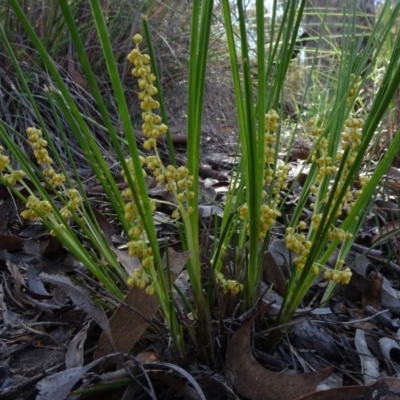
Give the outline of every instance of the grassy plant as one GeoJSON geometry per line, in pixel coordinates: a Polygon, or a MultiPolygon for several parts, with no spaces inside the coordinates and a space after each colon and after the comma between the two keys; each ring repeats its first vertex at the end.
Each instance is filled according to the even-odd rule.
{"type": "Polygon", "coordinates": [[[34,127],[27,127],[28,140],[34,151],[35,160],[31,161],[13,139],[25,140],[24,134],[15,130],[4,121],[0,122],[0,138],[4,146],[0,159],[1,180],[25,205],[24,218],[41,222],[71,251],[108,290],[121,298],[129,285],[136,285],[157,296],[178,355],[185,357],[184,330],[173,304],[171,284],[164,276],[162,257],[153,218],[156,202],[149,197],[145,177],[149,173],[172,194],[174,199],[171,220],[180,229],[183,246],[190,254],[187,270],[193,290],[194,301],[191,308],[200,336],[198,348],[206,359],[213,357],[211,318],[217,292],[243,300],[244,309],[252,308],[259,296],[260,275],[265,251],[273,237],[277,219],[286,225],[285,243],[292,255],[290,282],[276,324],[288,322],[319,274],[331,281],[322,301],[327,301],[337,285],[349,283],[352,273],[346,265],[346,257],[364,219],[376,187],[397,151],[400,139],[398,134],[373,173],[360,176],[363,160],[400,80],[399,53],[399,37],[393,49],[392,57],[372,107],[364,121],[353,115],[353,105],[365,80],[358,78],[373,52],[384,42],[399,11],[398,5],[384,26],[368,44],[362,55],[351,41],[344,41],[338,74],[330,107],[324,110],[323,117],[314,122],[311,133],[314,138],[309,171],[294,211],[285,209],[285,200],[291,189],[287,184],[290,166],[277,158],[282,145],[282,128],[277,110],[285,91],[285,80],[304,11],[305,1],[287,2],[277,26],[277,9],[275,5],[270,25],[265,25],[263,0],[255,1],[255,27],[258,83],[254,85],[251,72],[247,21],[243,1],[221,3],[234,85],[242,158],[226,200],[224,213],[212,256],[213,275],[210,281],[219,285],[205,287],[201,251],[199,217],[199,154],[207,61],[213,9],[213,1],[193,1],[189,58],[187,125],[187,166],[177,165],[170,140],[170,166],[161,159],[156,139],[168,134],[167,115],[157,80],[157,48],[153,47],[148,22],[143,21],[143,30],[149,54],[145,53],[142,35],[133,35],[133,49],[127,56],[138,93],[142,129],[145,136],[144,153],[139,150],[104,12],[98,1],[90,1],[91,13],[103,54],[120,122],[125,135],[122,140],[111,117],[76,23],[75,8],[63,1],[59,1],[59,9],[72,41],[89,89],[96,103],[98,117],[112,147],[126,185],[122,193],[90,128],[92,121],[83,115],[43,43],[16,0],[9,0],[14,12],[37,51],[53,82],[45,91],[62,142],[68,150],[68,138],[60,118],[61,113],[105,193],[127,239],[129,254],[141,260],[141,267],[128,274],[123,268],[100,228],[70,150],[65,155],[70,171],[54,144],[53,137],[30,89],[12,46],[3,28],[0,32],[20,84],[34,111],[34,127]],[[234,244],[236,255],[243,260],[233,273],[224,262],[234,244]],[[327,261],[338,247],[339,253],[335,268],[327,268],[327,261]],[[312,215],[309,219],[303,212],[306,207],[311,207],[312,215]],[[270,46],[265,43],[265,29],[269,29],[270,46]],[[82,244],[82,237],[91,242],[90,250],[82,244]],[[238,22],[232,22],[232,14],[238,16],[238,22]]]}

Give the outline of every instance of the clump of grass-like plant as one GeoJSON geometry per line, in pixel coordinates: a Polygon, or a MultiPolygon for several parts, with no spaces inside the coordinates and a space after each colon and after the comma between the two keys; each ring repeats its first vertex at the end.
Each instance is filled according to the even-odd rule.
{"type": "MultiPolygon", "coordinates": [[[[282,214],[286,227],[285,242],[290,254],[290,277],[287,290],[276,322],[277,326],[288,323],[318,275],[330,281],[321,302],[327,302],[338,284],[348,284],[351,278],[351,270],[346,264],[346,258],[369,209],[375,189],[383,171],[389,167],[398,146],[399,135],[392,142],[385,157],[374,172],[361,174],[361,168],[369,146],[373,141],[375,132],[385,115],[398,83],[399,70],[396,61],[397,54],[394,48],[386,73],[372,106],[362,119],[353,114],[354,103],[368,76],[357,77],[377,55],[378,43],[384,42],[399,11],[398,6],[393,9],[393,18],[382,27],[382,12],[363,52],[348,37],[344,35],[340,62],[334,87],[326,88],[327,93],[334,93],[329,99],[331,107],[323,113],[324,119],[319,118],[312,129],[314,145],[309,158],[311,164],[294,209],[290,214],[285,210],[285,193],[291,190],[284,185],[290,165],[280,164],[277,156],[281,148],[281,129],[275,125],[273,129],[265,121],[264,112],[270,107],[276,107],[284,90],[284,83],[289,61],[287,55],[291,53],[306,2],[288,4],[283,12],[286,25],[295,27],[293,31],[278,30],[276,41],[283,36],[280,62],[276,63],[265,57],[263,11],[262,1],[256,1],[257,27],[257,59],[258,73],[257,102],[254,106],[250,74],[247,63],[249,58],[245,15],[238,1],[240,36],[239,56],[233,33],[229,28],[231,24],[229,6],[225,4],[224,11],[235,86],[242,147],[242,173],[245,180],[246,203],[238,209],[244,224],[242,246],[248,246],[248,261],[244,289],[248,308],[256,299],[263,256],[273,235],[274,220],[282,214]],[[338,248],[338,254],[335,267],[328,267],[328,261],[338,248]],[[303,212],[306,207],[311,208],[311,217],[303,212]],[[242,69],[241,74],[237,67],[241,61],[242,69]]],[[[272,347],[276,344],[282,332],[277,331],[270,338],[272,347]]],[[[275,112],[268,112],[269,120],[275,112]]],[[[388,1],[384,7],[391,7],[388,1]]],[[[272,47],[270,53],[278,50],[272,47]]]]}
{"type": "MultiPolygon", "coordinates": [[[[328,300],[337,284],[347,284],[352,277],[346,257],[364,219],[378,182],[390,164],[400,144],[400,135],[396,136],[383,159],[369,176],[360,176],[360,170],[368,148],[392,98],[400,78],[400,68],[397,64],[400,46],[394,46],[392,57],[375,100],[364,121],[352,114],[354,101],[364,81],[357,78],[375,47],[371,44],[366,54],[359,54],[348,40],[344,42],[340,69],[331,108],[324,119],[316,120],[311,132],[314,139],[309,171],[293,212],[285,209],[285,200],[291,189],[287,184],[291,165],[279,159],[282,131],[278,110],[284,91],[285,79],[301,22],[305,1],[287,3],[277,30],[278,12],[274,6],[271,25],[269,52],[265,40],[264,1],[256,0],[256,44],[258,84],[254,86],[249,63],[249,44],[242,0],[237,2],[233,13],[228,2],[223,2],[222,7],[234,86],[242,157],[225,200],[224,214],[215,235],[215,244],[211,258],[211,281],[220,285],[205,285],[199,238],[199,151],[208,44],[212,22],[213,1],[193,2],[191,41],[190,45],[187,123],[187,165],[176,165],[166,122],[161,88],[158,84],[154,53],[147,23],[142,24],[150,55],[141,52],[141,35],[134,35],[134,47],[128,58],[138,82],[142,130],[146,137],[143,154],[139,150],[102,10],[97,1],[89,1],[106,63],[125,139],[116,132],[86,53],[71,7],[65,2],[60,2],[60,7],[87,80],[123,175],[126,188],[121,191],[88,126],[52,60],[16,1],[9,1],[38,52],[54,83],[45,93],[56,122],[60,111],[68,123],[104,192],[127,240],[129,254],[140,259],[141,267],[129,273],[124,270],[100,227],[71,154],[67,151],[69,170],[57,152],[44,119],[37,107],[4,31],[0,31],[21,84],[35,112],[35,126],[26,130],[37,162],[32,162],[14,142],[10,134],[24,138],[4,121],[0,122],[0,136],[4,149],[1,157],[2,181],[25,205],[22,217],[43,223],[60,241],[112,293],[122,298],[129,283],[157,296],[178,356],[185,357],[186,336],[173,301],[171,284],[164,274],[162,255],[153,218],[157,203],[149,197],[144,175],[151,174],[174,198],[171,220],[180,230],[183,248],[190,253],[187,270],[195,300],[190,305],[194,321],[190,332],[197,328],[201,334],[199,350],[207,347],[205,358],[212,355],[212,334],[211,317],[218,292],[242,302],[243,310],[251,309],[259,297],[260,276],[265,252],[274,235],[277,220],[285,225],[285,243],[291,254],[289,283],[276,324],[288,323],[318,275],[330,281],[322,302],[328,300]],[[160,156],[156,140],[166,134],[171,164],[165,165],[160,156]],[[339,249],[336,265],[332,268],[326,266],[335,249],[339,249]],[[232,261],[225,255],[232,254],[243,261],[230,269],[232,261]],[[11,157],[20,165],[16,170],[10,165],[11,157]],[[238,27],[231,21],[232,14],[238,15],[238,27]],[[311,217],[302,213],[307,206],[311,209],[311,217]],[[82,238],[90,242],[90,249],[83,245],[82,238]],[[356,180],[360,181],[359,188],[355,189],[356,180]],[[15,185],[23,185],[25,192],[15,185]]],[[[390,20],[374,39],[378,43],[384,40],[390,29],[390,20]]],[[[63,127],[57,132],[68,150],[68,142],[63,127]]],[[[393,10],[393,22],[400,5],[393,10]]]]}

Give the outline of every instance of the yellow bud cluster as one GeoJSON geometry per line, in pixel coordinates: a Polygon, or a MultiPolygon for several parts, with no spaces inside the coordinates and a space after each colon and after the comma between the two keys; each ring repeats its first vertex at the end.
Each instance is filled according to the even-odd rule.
{"type": "Polygon", "coordinates": [[[39,165],[46,164],[51,164],[54,162],[48,154],[47,148],[47,141],[42,138],[42,131],[37,129],[33,127],[28,127],[26,131],[29,139],[34,150],[34,155],[39,165]]]}
{"type": "Polygon", "coordinates": [[[246,219],[248,215],[248,208],[247,204],[244,204],[240,207],[239,212],[239,216],[241,220],[246,220],[246,219]]]}
{"type": "Polygon", "coordinates": [[[286,248],[295,252],[296,253],[301,254],[303,250],[308,250],[310,246],[311,247],[309,242],[307,241],[306,236],[302,233],[298,233],[293,229],[295,228],[288,227],[286,230],[285,240],[286,246],[286,248]]]}
{"type": "Polygon", "coordinates": [[[149,275],[142,269],[136,268],[138,269],[134,269],[130,276],[128,277],[127,282],[129,286],[135,286],[141,289],[147,288],[146,289],[146,294],[151,295],[155,294],[154,293],[154,287],[151,283],[151,280],[149,275]]]}
{"type": "Polygon", "coordinates": [[[316,265],[315,262],[311,268],[311,273],[315,275],[318,275],[321,269],[321,267],[317,264],[316,265]]]}
{"type": "MultiPolygon", "coordinates": [[[[127,159],[126,162],[130,175],[134,184],[137,182],[136,175],[132,159],[127,159]]],[[[122,170],[121,173],[123,177],[125,183],[128,184],[129,182],[124,170],[122,170]]],[[[145,159],[143,156],[139,156],[139,160],[142,167],[145,163],[145,159]]],[[[146,171],[142,168],[142,173],[145,178],[147,176],[146,171]]],[[[135,186],[137,193],[140,193],[139,188],[135,186]]],[[[125,196],[128,197],[132,197],[132,195],[130,196],[125,196]]]]}
{"type": "MultiPolygon", "coordinates": [[[[294,258],[293,262],[300,271],[303,270],[305,264],[312,244],[306,237],[304,234],[296,232],[294,228],[289,227],[286,230],[285,242],[288,249],[295,252],[300,255],[294,258]]],[[[298,225],[298,229],[303,230],[307,228],[306,222],[301,221],[298,225]]]]}
{"type": "Polygon", "coordinates": [[[19,181],[24,178],[25,174],[26,173],[21,170],[15,170],[10,173],[2,175],[5,181],[8,185],[13,185],[18,181],[19,181]]]}
{"type": "MultiPolygon", "coordinates": [[[[150,158],[150,163],[152,163],[156,174],[156,180],[161,183],[165,183],[165,189],[173,193],[177,201],[182,204],[194,198],[194,192],[189,189],[192,189],[194,177],[190,174],[188,169],[183,166],[177,167],[170,165],[164,168],[161,163],[159,165],[158,160],[155,164],[153,160],[158,158],[155,156],[150,158]]],[[[173,212],[172,216],[175,220],[180,217],[180,213],[178,209],[173,212]]],[[[191,208],[187,208],[188,213],[190,213],[194,210],[191,208]]]]}
{"type": "Polygon", "coordinates": [[[273,180],[273,172],[274,172],[272,168],[268,167],[264,169],[264,183],[265,185],[271,183],[273,180]]]}
{"type": "Polygon", "coordinates": [[[25,209],[27,210],[23,210],[21,213],[22,218],[32,221],[36,220],[37,216],[38,215],[34,212],[36,211],[25,209]]]}
{"type": "MultiPolygon", "coordinates": [[[[362,128],[364,124],[364,121],[358,118],[350,118],[345,121],[345,129],[342,135],[342,148],[345,149],[349,148],[353,150],[357,148],[361,144],[362,132],[362,128]]],[[[358,152],[352,152],[352,156],[354,159],[358,152]]]]}
{"type": "MultiPolygon", "coordinates": [[[[141,218],[139,212],[138,206],[134,199],[133,192],[134,190],[140,202],[141,200],[141,192],[137,183],[137,179],[132,159],[125,160],[126,161],[130,176],[133,182],[133,188],[129,187],[123,190],[122,193],[123,197],[130,200],[125,203],[124,209],[126,221],[132,223],[132,227],[130,228],[128,233],[130,240],[128,243],[128,251],[131,256],[136,256],[142,259],[150,255],[151,249],[146,244],[146,236],[141,218]]],[[[139,162],[142,167],[146,164],[147,159],[139,155],[139,162]]],[[[150,202],[151,211],[155,211],[155,200],[150,202]]],[[[130,183],[124,171],[122,173],[125,183],[130,183]]],[[[146,177],[146,171],[142,168],[141,173],[146,177]]]]}
{"type": "Polygon", "coordinates": [[[138,287],[142,289],[146,287],[149,283],[150,281],[149,277],[143,269],[138,268],[133,270],[133,271],[128,278],[127,282],[129,286],[134,286],[138,287]]]}
{"type": "Polygon", "coordinates": [[[279,117],[278,113],[274,110],[270,110],[265,116],[265,131],[273,132],[277,130],[278,126],[279,117]]]}
{"type": "Polygon", "coordinates": [[[51,213],[53,209],[51,205],[48,201],[40,201],[36,196],[30,195],[25,205],[27,209],[21,212],[21,216],[25,219],[33,221],[39,216],[44,217],[51,213]]]}
{"type": "Polygon", "coordinates": [[[157,155],[153,155],[155,156],[147,156],[145,160],[147,167],[152,171],[154,176],[157,176],[161,174],[162,172],[162,162],[159,156],[157,155]]]}
{"type": "Polygon", "coordinates": [[[282,214],[277,209],[264,204],[264,205],[261,206],[260,225],[260,230],[259,237],[262,241],[264,239],[267,233],[275,224],[276,218],[282,214]]]}
{"type": "MultiPolygon", "coordinates": [[[[46,148],[48,143],[43,138],[42,131],[33,127],[28,127],[26,131],[31,144],[34,151],[34,155],[39,165],[46,165],[44,164],[52,165],[54,160],[50,157],[46,148]]],[[[61,186],[65,180],[65,176],[62,174],[56,173],[52,167],[49,166],[43,170],[43,175],[48,178],[49,178],[47,182],[50,186],[61,186]]]]}
{"type": "Polygon", "coordinates": [[[335,228],[329,231],[329,236],[330,240],[336,240],[343,241],[351,239],[353,236],[350,232],[346,232],[343,230],[339,228],[335,228]]]}
{"type": "Polygon", "coordinates": [[[369,183],[370,179],[370,177],[366,176],[360,176],[359,181],[360,179],[360,185],[362,189],[366,187],[365,186],[369,183]]]}
{"type": "Polygon", "coordinates": [[[225,278],[222,273],[218,272],[216,272],[216,278],[217,282],[221,287],[223,291],[225,294],[229,293],[235,295],[242,291],[244,286],[235,280],[233,280],[225,279],[225,278]]]}
{"type": "MultiPolygon", "coordinates": [[[[270,132],[276,131],[278,126],[279,116],[274,110],[270,110],[265,116],[265,122],[264,129],[265,127],[264,141],[264,145],[265,165],[274,164],[275,154],[275,150],[274,145],[276,141],[276,137],[270,132]]],[[[265,182],[268,183],[270,182],[265,182]]]]}
{"type": "Polygon", "coordinates": [[[267,164],[271,164],[274,162],[275,150],[275,149],[267,145],[265,145],[264,148],[265,161],[267,164]]]}
{"type": "Polygon", "coordinates": [[[150,62],[150,57],[147,55],[140,52],[139,45],[142,41],[142,37],[138,34],[134,36],[133,40],[136,46],[130,53],[127,58],[134,67],[131,74],[138,78],[139,98],[141,101],[140,106],[143,111],[142,116],[143,122],[142,126],[143,134],[149,139],[144,142],[144,148],[148,150],[156,147],[156,139],[163,134],[165,134],[168,129],[166,125],[161,123],[161,119],[159,115],[154,114],[153,110],[157,109],[161,106],[158,101],[154,100],[153,96],[157,95],[158,91],[154,84],[156,77],[151,71],[150,62]]]}
{"type": "Polygon", "coordinates": [[[57,174],[57,173],[53,175],[47,182],[50,186],[61,186],[65,180],[65,176],[62,174],[57,174]]]}
{"type": "Polygon", "coordinates": [[[331,162],[331,158],[329,157],[322,157],[315,162],[320,163],[320,167],[318,171],[318,174],[316,179],[315,184],[318,185],[320,184],[324,177],[334,175],[336,174],[338,169],[335,165],[330,165],[326,163],[331,162]]]}
{"type": "Polygon", "coordinates": [[[321,151],[326,151],[328,148],[329,142],[328,144],[328,139],[324,137],[322,138],[321,138],[319,143],[318,144],[317,148],[321,151]]]}
{"type": "Polygon", "coordinates": [[[311,132],[312,136],[316,137],[320,136],[323,132],[323,129],[316,127],[312,129],[311,132]]]}
{"type": "Polygon", "coordinates": [[[314,214],[311,218],[312,222],[311,227],[311,229],[315,231],[318,230],[319,225],[322,218],[322,214],[321,213],[319,214],[314,214]]]}
{"type": "Polygon", "coordinates": [[[350,77],[351,81],[352,81],[349,92],[347,97],[346,104],[348,105],[352,104],[358,92],[359,85],[362,79],[361,76],[356,77],[353,73],[350,77]]]}
{"type": "Polygon", "coordinates": [[[314,150],[312,153],[311,162],[319,164],[326,165],[327,163],[328,162],[324,161],[326,152],[328,148],[328,143],[327,139],[323,137],[319,141],[314,150]]]}
{"type": "Polygon", "coordinates": [[[72,212],[77,210],[82,204],[82,200],[79,193],[76,189],[68,189],[67,193],[70,199],[65,207],[63,207],[60,211],[61,215],[66,219],[70,218],[72,216],[72,212]]]}
{"type": "Polygon", "coordinates": [[[10,162],[10,158],[7,156],[3,154],[4,150],[4,148],[0,146],[0,172],[5,171],[10,162]]]}
{"type": "Polygon", "coordinates": [[[139,215],[137,206],[135,202],[133,201],[132,201],[125,204],[125,210],[124,208],[125,214],[125,219],[129,222],[131,222],[135,220],[139,215]]]}
{"type": "Polygon", "coordinates": [[[144,228],[142,223],[138,221],[135,221],[136,223],[129,231],[128,233],[131,238],[135,240],[139,240],[141,237],[144,231],[144,228]]]}
{"type": "Polygon", "coordinates": [[[286,164],[279,166],[278,169],[276,176],[276,182],[275,180],[273,192],[275,195],[275,204],[277,204],[280,198],[279,194],[280,190],[286,190],[287,188],[287,183],[288,175],[291,169],[291,168],[290,164],[286,164]]]}
{"type": "Polygon", "coordinates": [[[152,257],[153,254],[151,248],[149,247],[148,246],[144,240],[132,240],[127,243],[128,248],[128,252],[130,256],[136,256],[142,259],[149,257],[152,257]]]}
{"type": "Polygon", "coordinates": [[[349,284],[350,281],[352,276],[352,272],[351,272],[350,268],[346,268],[343,270],[337,270],[339,269],[331,270],[326,270],[323,275],[324,279],[329,280],[331,280],[336,283],[341,284],[349,284]]]}

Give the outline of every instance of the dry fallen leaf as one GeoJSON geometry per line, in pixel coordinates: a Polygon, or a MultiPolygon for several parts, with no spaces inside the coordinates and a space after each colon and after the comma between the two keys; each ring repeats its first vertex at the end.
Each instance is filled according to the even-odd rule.
{"type": "Polygon", "coordinates": [[[373,355],[369,349],[366,341],[365,334],[364,330],[356,329],[355,340],[354,339],[356,349],[360,359],[363,378],[364,384],[367,385],[377,381],[380,375],[379,370],[379,361],[373,355]]]}
{"type": "Polygon", "coordinates": [[[22,249],[23,245],[22,239],[16,235],[12,235],[0,234],[0,249],[4,249],[12,252],[15,251],[22,249]]]}
{"type": "Polygon", "coordinates": [[[250,328],[252,321],[250,320],[242,325],[232,338],[229,344],[226,357],[226,366],[229,377],[236,390],[242,395],[251,400],[292,400],[300,396],[314,391],[318,383],[328,377],[333,372],[333,367],[328,367],[322,370],[312,373],[292,375],[284,375],[267,370],[259,365],[252,353],[250,342],[250,328]]]}
{"type": "Polygon", "coordinates": [[[287,290],[286,280],[281,268],[275,258],[273,252],[268,251],[265,253],[264,260],[262,269],[263,279],[273,285],[274,290],[281,296],[284,297],[287,290]]]}
{"type": "Polygon", "coordinates": [[[110,355],[110,357],[106,357],[95,361],[85,366],[67,369],[46,377],[38,382],[36,386],[39,392],[35,400],[47,400],[51,399],[64,400],[68,398],[71,390],[82,377],[87,372],[105,359],[112,357],[114,355],[110,355]]]}
{"type": "Polygon", "coordinates": [[[76,334],[68,345],[65,357],[65,364],[67,369],[79,367],[82,367],[84,362],[84,346],[87,336],[87,330],[88,326],[86,325],[81,331],[76,334]]]}
{"type": "Polygon", "coordinates": [[[72,283],[67,277],[60,275],[49,275],[45,273],[41,273],[39,276],[43,281],[51,284],[59,288],[65,292],[76,306],[83,310],[92,318],[96,321],[106,335],[111,338],[109,325],[108,324],[108,320],[104,311],[99,305],[95,303],[86,290],[72,283]]]}
{"type": "MultiPolygon", "coordinates": [[[[120,305],[111,318],[109,323],[112,337],[114,342],[114,347],[103,333],[99,340],[97,348],[94,355],[95,360],[114,351],[119,351],[124,353],[128,353],[143,334],[152,318],[153,318],[159,307],[158,299],[155,295],[151,296],[147,295],[145,290],[136,287],[132,287],[124,299],[122,304],[120,305]]],[[[188,252],[184,253],[177,253],[171,248],[168,249],[171,274],[171,282],[175,280],[185,265],[189,256],[188,252]]]]}
{"type": "Polygon", "coordinates": [[[383,280],[383,276],[379,272],[373,271],[368,276],[369,281],[369,285],[367,291],[363,294],[362,298],[362,302],[363,306],[367,305],[371,306],[378,311],[381,310],[381,292],[383,280]]]}

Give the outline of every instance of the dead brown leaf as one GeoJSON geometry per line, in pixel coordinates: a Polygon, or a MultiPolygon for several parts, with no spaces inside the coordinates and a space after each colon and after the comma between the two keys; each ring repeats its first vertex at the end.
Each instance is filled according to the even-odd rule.
{"type": "Polygon", "coordinates": [[[22,249],[23,245],[22,239],[19,237],[15,235],[10,235],[0,234],[0,249],[4,249],[12,252],[15,251],[22,249]]]}
{"type": "Polygon", "coordinates": [[[318,383],[328,377],[333,372],[333,367],[328,367],[324,369],[313,373],[292,375],[284,375],[267,370],[259,365],[252,353],[250,342],[250,329],[252,321],[250,320],[242,325],[232,338],[229,344],[226,357],[226,365],[229,378],[238,392],[247,398],[253,400],[292,400],[298,397],[314,391],[318,383]]]}
{"type": "MultiPolygon", "coordinates": [[[[116,351],[128,353],[143,334],[152,318],[153,318],[159,307],[158,299],[155,295],[151,296],[147,295],[145,290],[136,287],[132,287],[121,304],[110,319],[109,324],[116,351]]],[[[185,265],[189,256],[189,253],[177,253],[172,248],[168,248],[171,276],[171,282],[175,280],[185,265]]],[[[114,348],[106,336],[102,334],[99,340],[97,348],[94,355],[95,360],[114,351],[114,348]]]]}
{"type": "Polygon", "coordinates": [[[362,299],[362,303],[364,307],[368,305],[373,307],[374,309],[379,310],[381,309],[381,292],[383,281],[383,275],[375,271],[373,271],[368,275],[369,283],[368,290],[363,294],[362,299]]]}
{"type": "Polygon", "coordinates": [[[56,275],[50,275],[42,272],[39,276],[42,281],[49,283],[59,288],[64,291],[75,305],[86,312],[101,328],[107,337],[111,338],[107,317],[100,305],[94,302],[87,290],[72,283],[71,280],[64,276],[58,274],[56,275]]]}
{"type": "Polygon", "coordinates": [[[263,279],[269,283],[273,285],[274,290],[282,297],[285,295],[287,288],[286,280],[284,275],[279,265],[271,251],[267,251],[264,257],[263,268],[262,266],[263,279]]]}

